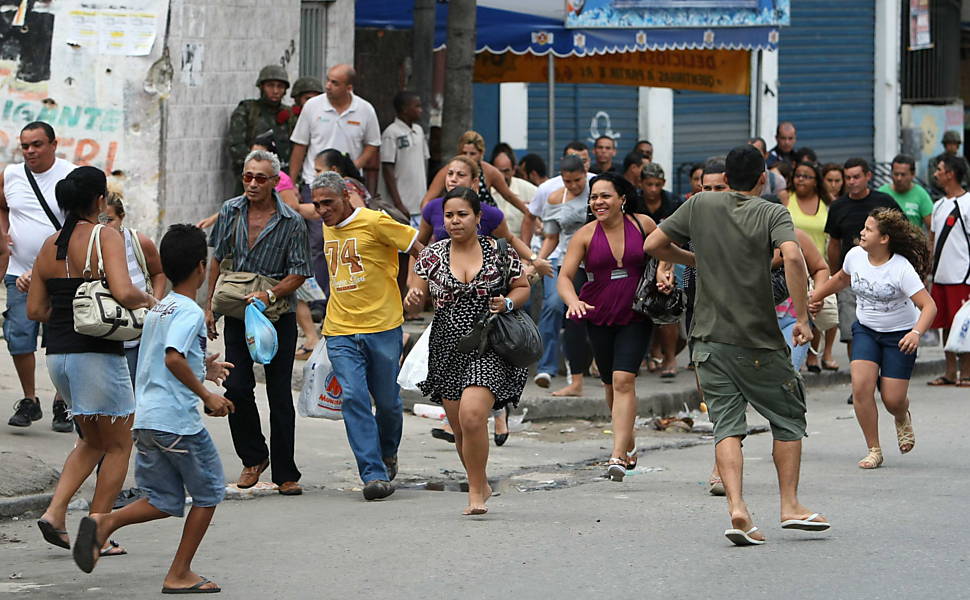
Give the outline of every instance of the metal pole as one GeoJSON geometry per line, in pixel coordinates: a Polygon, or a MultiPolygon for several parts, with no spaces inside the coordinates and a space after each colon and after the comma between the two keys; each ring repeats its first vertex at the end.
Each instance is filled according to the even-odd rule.
{"type": "Polygon", "coordinates": [[[548,163],[547,172],[551,174],[555,169],[555,99],[554,95],[555,87],[555,80],[554,65],[555,57],[551,50],[547,55],[548,71],[547,79],[548,105],[548,163]]]}

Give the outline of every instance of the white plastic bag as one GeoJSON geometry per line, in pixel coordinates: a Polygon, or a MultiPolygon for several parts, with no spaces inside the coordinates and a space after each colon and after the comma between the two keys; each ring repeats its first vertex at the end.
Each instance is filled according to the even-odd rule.
{"type": "Polygon", "coordinates": [[[965,353],[970,352],[970,302],[965,302],[955,315],[950,329],[950,333],[944,348],[945,352],[960,353],[965,353]]]}
{"type": "Polygon", "coordinates": [[[326,346],[326,338],[319,341],[304,366],[303,373],[303,384],[300,395],[297,409],[299,416],[337,420],[342,420],[342,387],[333,371],[328,356],[326,346]]]}
{"type": "Polygon", "coordinates": [[[431,326],[430,324],[421,335],[405,359],[400,370],[397,381],[401,388],[407,390],[418,391],[417,384],[424,381],[427,377],[428,371],[429,349],[429,342],[431,326]]]}

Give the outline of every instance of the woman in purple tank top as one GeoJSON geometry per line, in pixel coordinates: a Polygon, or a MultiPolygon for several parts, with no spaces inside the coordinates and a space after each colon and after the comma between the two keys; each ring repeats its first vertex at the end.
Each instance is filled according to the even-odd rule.
{"type": "Polygon", "coordinates": [[[604,173],[591,180],[590,207],[595,220],[579,229],[570,242],[557,280],[557,289],[567,308],[566,318],[586,320],[593,352],[606,392],[606,399],[611,409],[614,443],[606,474],[614,481],[622,481],[627,469],[635,467],[637,453],[634,432],[636,408],[635,378],[649,343],[651,324],[646,318],[632,310],[633,297],[647,261],[643,247],[646,236],[656,228],[655,222],[646,215],[632,214],[634,189],[624,178],[612,173],[604,173]],[[577,296],[572,281],[581,263],[585,264],[588,279],[577,296]]]}

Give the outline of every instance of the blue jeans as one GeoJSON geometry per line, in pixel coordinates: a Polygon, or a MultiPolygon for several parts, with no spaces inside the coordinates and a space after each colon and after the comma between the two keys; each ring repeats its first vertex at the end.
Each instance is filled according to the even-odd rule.
{"type": "Polygon", "coordinates": [[[793,342],[793,329],[796,322],[796,318],[786,314],[782,316],[778,317],[778,322],[790,350],[792,364],[796,372],[800,371],[806,360],[810,344],[806,344],[799,346],[795,346],[793,342]]]}
{"type": "Polygon", "coordinates": [[[402,328],[397,327],[387,331],[376,333],[330,336],[326,338],[327,351],[333,371],[343,389],[342,412],[349,443],[355,455],[360,476],[365,484],[373,480],[389,480],[383,458],[397,457],[403,426],[403,409],[397,379],[403,347],[402,328]],[[371,409],[372,396],[376,407],[376,416],[371,409]]]}
{"type": "Polygon", "coordinates": [[[560,357],[560,335],[563,325],[565,306],[556,289],[556,284],[559,268],[555,264],[552,276],[543,276],[543,302],[538,324],[538,328],[543,344],[543,353],[537,365],[537,373],[547,373],[553,376],[557,375],[560,357]]]}

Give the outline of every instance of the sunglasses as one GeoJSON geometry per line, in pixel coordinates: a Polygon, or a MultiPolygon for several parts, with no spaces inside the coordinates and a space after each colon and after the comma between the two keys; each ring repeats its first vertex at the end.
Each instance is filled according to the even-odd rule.
{"type": "Polygon", "coordinates": [[[255,180],[259,185],[263,185],[273,178],[264,174],[254,174],[246,172],[242,175],[242,181],[247,184],[255,180]]]}

